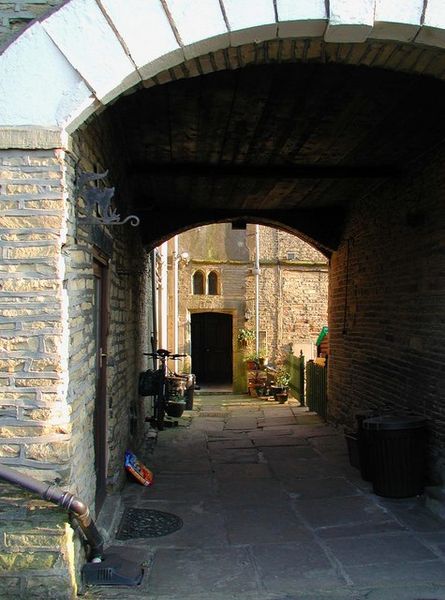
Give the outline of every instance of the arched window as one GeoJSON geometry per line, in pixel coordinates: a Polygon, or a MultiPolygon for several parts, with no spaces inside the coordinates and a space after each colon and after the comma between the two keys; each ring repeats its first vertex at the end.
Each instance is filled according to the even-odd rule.
{"type": "Polygon", "coordinates": [[[217,295],[218,293],[218,276],[216,272],[212,271],[208,274],[208,294],[211,295],[217,295]]]}
{"type": "Polygon", "coordinates": [[[197,295],[201,295],[204,294],[204,275],[202,271],[196,271],[193,275],[193,294],[197,295]]]}

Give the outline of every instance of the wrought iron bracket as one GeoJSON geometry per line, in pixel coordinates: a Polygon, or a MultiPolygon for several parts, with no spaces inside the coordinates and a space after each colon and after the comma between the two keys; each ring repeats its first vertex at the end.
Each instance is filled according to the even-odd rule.
{"type": "Polygon", "coordinates": [[[114,195],[115,188],[103,187],[93,187],[88,184],[102,180],[108,175],[108,170],[103,173],[79,172],[77,179],[76,191],[78,196],[82,197],[85,200],[86,216],[79,216],[87,222],[108,225],[123,225],[129,222],[133,226],[138,226],[141,220],[135,215],[130,215],[121,221],[120,215],[111,205],[111,201],[114,195]]]}

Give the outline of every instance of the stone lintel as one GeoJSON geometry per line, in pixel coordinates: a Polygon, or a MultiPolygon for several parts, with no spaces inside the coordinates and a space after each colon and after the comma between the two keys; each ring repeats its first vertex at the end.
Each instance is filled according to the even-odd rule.
{"type": "Polygon", "coordinates": [[[48,128],[35,126],[4,126],[0,128],[0,150],[19,150],[23,149],[30,150],[36,150],[40,149],[45,150],[56,149],[71,150],[71,138],[64,129],[53,127],[48,128]]]}

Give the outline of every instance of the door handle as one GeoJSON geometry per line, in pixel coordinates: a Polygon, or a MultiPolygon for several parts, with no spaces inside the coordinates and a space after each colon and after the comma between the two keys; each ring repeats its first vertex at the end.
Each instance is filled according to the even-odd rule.
{"type": "Polygon", "coordinates": [[[107,353],[103,353],[102,350],[102,348],[100,348],[99,357],[99,367],[102,368],[103,366],[103,359],[107,357],[107,353]]]}

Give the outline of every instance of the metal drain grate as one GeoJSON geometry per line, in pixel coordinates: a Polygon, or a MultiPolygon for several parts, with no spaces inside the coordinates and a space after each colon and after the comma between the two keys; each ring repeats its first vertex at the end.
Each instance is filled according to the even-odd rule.
{"type": "Polygon", "coordinates": [[[182,527],[183,523],[181,518],[173,514],[150,509],[126,508],[122,517],[116,537],[119,540],[124,540],[136,538],[151,538],[164,536],[174,532],[182,527]]]}

